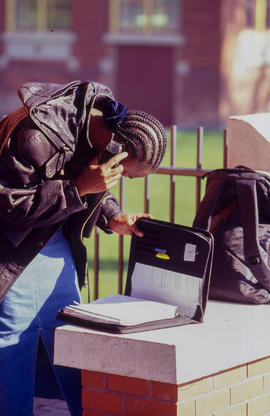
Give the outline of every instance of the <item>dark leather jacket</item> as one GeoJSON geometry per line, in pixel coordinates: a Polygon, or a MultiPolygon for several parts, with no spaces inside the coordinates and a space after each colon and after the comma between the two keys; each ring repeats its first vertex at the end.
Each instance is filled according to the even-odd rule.
{"type": "Polygon", "coordinates": [[[89,136],[90,109],[107,97],[112,97],[111,91],[100,83],[76,81],[66,85],[31,83],[23,85],[19,90],[19,95],[29,114],[13,128],[3,147],[0,157],[0,300],[3,298],[15,280],[57,230],[62,227],[71,247],[77,268],[80,287],[84,282],[88,272],[86,248],[83,243],[83,237],[89,237],[95,223],[106,231],[106,225],[112,218],[120,213],[120,209],[115,198],[108,191],[100,204],[100,194],[94,194],[81,198],[78,193],[74,180],[97,154],[91,143],[91,130],[89,136]]]}

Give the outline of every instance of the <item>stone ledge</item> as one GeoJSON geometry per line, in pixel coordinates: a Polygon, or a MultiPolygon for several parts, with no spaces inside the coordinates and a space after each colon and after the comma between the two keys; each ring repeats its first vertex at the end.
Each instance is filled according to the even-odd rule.
{"type": "Polygon", "coordinates": [[[55,364],[95,371],[162,382],[179,384],[193,380],[269,356],[270,334],[270,328],[268,324],[270,320],[270,305],[246,305],[208,301],[204,323],[131,334],[117,335],[67,325],[56,329],[55,344],[55,364]]]}

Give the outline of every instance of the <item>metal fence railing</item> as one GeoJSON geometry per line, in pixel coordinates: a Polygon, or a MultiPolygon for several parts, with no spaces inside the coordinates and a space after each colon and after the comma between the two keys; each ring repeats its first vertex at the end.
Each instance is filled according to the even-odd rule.
{"type": "MultiPolygon", "coordinates": [[[[151,175],[168,175],[170,179],[169,202],[169,221],[174,223],[175,215],[175,182],[176,176],[190,176],[196,178],[196,210],[198,209],[201,198],[201,180],[204,175],[210,172],[210,170],[202,169],[203,139],[204,139],[204,130],[201,126],[197,130],[196,168],[178,167],[176,165],[176,146],[177,130],[176,126],[171,126],[170,130],[169,139],[170,165],[160,167],[151,175]]],[[[99,268],[100,263],[99,258],[99,233],[97,228],[95,228],[94,237],[93,269],[94,285],[94,299],[98,298],[99,294],[99,268]]],[[[124,263],[123,250],[123,236],[119,235],[118,240],[118,293],[122,293],[123,287],[123,267],[124,263]]],[[[150,176],[144,178],[144,212],[149,213],[150,197],[150,176]]],[[[123,210],[125,190],[125,178],[120,179],[119,198],[118,198],[121,209],[123,210]]],[[[223,132],[223,167],[227,167],[227,131],[226,128],[223,132]]]]}

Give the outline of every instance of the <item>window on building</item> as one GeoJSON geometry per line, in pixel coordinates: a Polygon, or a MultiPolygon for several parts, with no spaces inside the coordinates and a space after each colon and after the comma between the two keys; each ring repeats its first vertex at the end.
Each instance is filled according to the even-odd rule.
{"type": "Polygon", "coordinates": [[[266,11],[266,28],[269,29],[270,29],[270,0],[267,0],[266,11]]]}
{"type": "Polygon", "coordinates": [[[65,30],[70,27],[70,0],[6,0],[6,8],[7,12],[6,17],[6,27],[7,31],[45,31],[49,29],[60,29],[65,30]]]}
{"type": "Polygon", "coordinates": [[[250,27],[254,27],[255,8],[255,1],[253,0],[246,0],[246,26],[250,27]]]}
{"type": "Polygon", "coordinates": [[[111,33],[121,33],[150,34],[173,33],[178,30],[179,14],[179,2],[174,0],[110,0],[111,9],[110,13],[111,19],[111,33]]]}
{"type": "Polygon", "coordinates": [[[246,26],[252,28],[256,30],[261,30],[270,29],[270,0],[246,0],[246,26]]]}

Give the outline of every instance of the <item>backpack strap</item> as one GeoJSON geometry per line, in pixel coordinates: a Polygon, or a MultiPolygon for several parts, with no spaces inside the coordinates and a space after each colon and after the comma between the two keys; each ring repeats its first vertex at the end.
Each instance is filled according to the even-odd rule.
{"type": "Polygon", "coordinates": [[[10,136],[12,132],[19,123],[21,121],[29,115],[29,109],[25,106],[23,106],[9,114],[9,115],[3,118],[0,122],[0,155],[2,152],[4,147],[10,136]]]}
{"type": "Polygon", "coordinates": [[[259,242],[258,231],[259,218],[258,209],[257,197],[256,180],[248,179],[235,179],[237,191],[239,206],[242,220],[244,244],[244,257],[247,264],[253,274],[260,284],[270,292],[270,269],[264,260],[262,256],[259,242]]]}
{"type": "Polygon", "coordinates": [[[209,182],[207,186],[207,191],[200,205],[193,222],[193,227],[201,228],[207,231],[210,231],[211,220],[213,216],[217,202],[223,190],[226,178],[220,177],[214,180],[209,182]]]}

